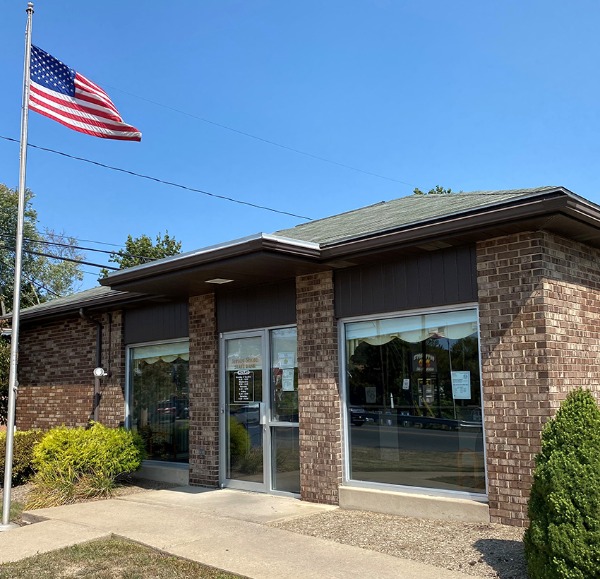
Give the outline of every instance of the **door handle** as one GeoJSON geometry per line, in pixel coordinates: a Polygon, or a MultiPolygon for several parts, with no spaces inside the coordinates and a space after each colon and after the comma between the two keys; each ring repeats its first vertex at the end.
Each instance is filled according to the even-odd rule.
{"type": "Polygon", "coordinates": [[[263,402],[259,402],[259,423],[262,425],[266,425],[267,423],[266,408],[266,404],[263,402]]]}

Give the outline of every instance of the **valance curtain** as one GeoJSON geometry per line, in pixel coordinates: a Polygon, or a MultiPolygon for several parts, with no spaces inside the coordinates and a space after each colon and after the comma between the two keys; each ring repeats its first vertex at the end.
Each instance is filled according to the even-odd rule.
{"type": "Polygon", "coordinates": [[[477,331],[477,313],[475,309],[450,312],[438,313],[349,323],[345,326],[348,354],[351,355],[362,341],[374,346],[381,346],[397,338],[405,342],[417,343],[430,338],[438,338],[459,339],[467,337],[477,331]]]}
{"type": "Polygon", "coordinates": [[[153,364],[159,361],[170,363],[178,359],[189,361],[189,342],[178,342],[176,343],[167,343],[136,347],[132,349],[132,360],[142,360],[148,364],[153,364]]]}

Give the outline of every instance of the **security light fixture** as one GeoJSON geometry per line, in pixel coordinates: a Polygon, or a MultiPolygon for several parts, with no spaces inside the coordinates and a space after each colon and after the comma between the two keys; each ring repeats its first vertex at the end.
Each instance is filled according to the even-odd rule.
{"type": "Polygon", "coordinates": [[[98,367],[93,370],[94,377],[98,378],[102,378],[106,376],[107,376],[107,372],[101,367],[98,367]]]}

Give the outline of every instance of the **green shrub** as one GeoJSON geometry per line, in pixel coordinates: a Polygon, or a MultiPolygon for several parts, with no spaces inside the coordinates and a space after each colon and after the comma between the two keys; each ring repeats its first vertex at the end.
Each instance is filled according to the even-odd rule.
{"type": "Polygon", "coordinates": [[[33,462],[36,473],[33,480],[34,488],[27,503],[28,508],[37,508],[71,503],[81,499],[103,496],[109,496],[116,485],[118,477],[133,472],[139,468],[144,457],[143,441],[138,435],[123,429],[112,429],[95,422],[90,429],[60,427],[50,430],[35,448],[33,462]]]}
{"type": "Polygon", "coordinates": [[[246,428],[234,418],[230,417],[229,422],[229,449],[232,462],[234,462],[247,453],[250,446],[250,439],[246,428]]]}
{"type": "MultiPolygon", "coordinates": [[[[33,468],[32,463],[34,446],[41,440],[43,433],[39,431],[31,430],[29,431],[16,431],[14,436],[13,449],[12,480],[12,485],[18,485],[27,481],[33,474],[33,468]]],[[[6,432],[0,432],[0,473],[2,473],[2,481],[0,481],[0,486],[3,482],[3,475],[5,468],[6,436],[6,432]]]]}
{"type": "Polygon", "coordinates": [[[569,395],[558,411],[556,417],[545,426],[542,435],[542,448],[537,457],[528,509],[530,525],[525,534],[524,540],[529,576],[533,579],[582,579],[600,576],[600,411],[591,393],[583,390],[577,390],[569,395]]]}

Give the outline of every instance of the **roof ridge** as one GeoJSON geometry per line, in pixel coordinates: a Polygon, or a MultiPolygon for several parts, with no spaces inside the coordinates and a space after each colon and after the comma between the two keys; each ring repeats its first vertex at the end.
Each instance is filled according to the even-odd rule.
{"type": "MultiPolygon", "coordinates": [[[[517,189],[495,190],[474,191],[468,192],[463,191],[450,193],[450,195],[463,195],[467,196],[474,195],[483,195],[498,196],[510,194],[527,194],[535,192],[543,192],[549,190],[558,189],[562,186],[543,186],[541,187],[527,188],[517,189]]],[[[434,197],[437,195],[425,195],[428,197],[434,197]]]]}
{"type": "Polygon", "coordinates": [[[518,202],[560,192],[569,194],[568,190],[561,186],[543,186],[530,188],[463,192],[443,194],[408,195],[343,212],[300,224],[294,227],[278,230],[275,235],[325,244],[356,235],[366,235],[426,219],[438,218],[442,214],[447,216],[506,203],[518,202]]]}
{"type": "MultiPolygon", "coordinates": [[[[295,226],[291,228],[286,228],[278,231],[286,231],[293,229],[299,228],[326,220],[336,217],[346,215],[369,208],[389,203],[398,199],[402,199],[413,196],[408,194],[408,196],[402,197],[395,199],[387,201],[384,200],[354,209],[350,209],[344,212],[335,214],[320,218],[311,220],[306,223],[302,223],[295,226]]],[[[278,232],[275,232],[274,235],[277,235],[278,232]]]]}
{"type": "Polygon", "coordinates": [[[274,232],[275,236],[281,231],[299,230],[330,219],[337,218],[378,206],[394,203],[403,200],[412,198],[417,199],[445,198],[448,196],[472,196],[478,195],[483,196],[501,196],[509,194],[521,194],[525,195],[533,193],[537,193],[560,188],[560,186],[554,186],[549,185],[545,186],[519,189],[493,190],[465,192],[463,191],[444,194],[426,194],[422,195],[412,194],[396,198],[386,201],[385,200],[368,205],[348,210],[344,212],[331,215],[299,224],[291,228],[287,228],[274,232]]]}

